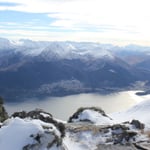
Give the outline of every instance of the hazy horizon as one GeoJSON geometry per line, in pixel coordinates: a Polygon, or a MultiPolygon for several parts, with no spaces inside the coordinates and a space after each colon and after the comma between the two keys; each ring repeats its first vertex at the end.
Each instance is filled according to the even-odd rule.
{"type": "Polygon", "coordinates": [[[11,44],[16,45],[21,45],[21,42],[23,45],[23,41],[24,41],[28,40],[26,41],[37,42],[48,42],[52,43],[54,42],[63,43],[67,42],[78,43],[86,43],[84,44],[88,43],[86,44],[91,43],[91,44],[93,43],[101,45],[109,45],[113,47],[121,47],[119,48],[123,47],[134,46],[132,47],[136,46],[134,47],[149,48],[150,46],[150,45],[146,45],[139,43],[127,43],[121,44],[102,42],[90,41],[82,40],[84,41],[70,40],[48,40],[50,39],[45,40],[39,39],[39,40],[28,38],[13,38],[1,37],[0,35],[0,39],[4,39],[8,40],[11,44]]]}

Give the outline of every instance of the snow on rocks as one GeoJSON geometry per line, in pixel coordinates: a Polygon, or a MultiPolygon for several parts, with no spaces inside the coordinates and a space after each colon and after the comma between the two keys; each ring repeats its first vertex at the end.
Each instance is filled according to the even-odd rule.
{"type": "Polygon", "coordinates": [[[103,150],[107,149],[111,150],[115,150],[119,149],[124,150],[130,149],[131,150],[137,150],[137,143],[139,147],[143,148],[143,142],[144,142],[150,146],[149,144],[150,140],[149,136],[145,132],[145,125],[139,121],[137,120],[126,121],[126,122],[121,121],[117,123],[117,121],[116,120],[111,118],[105,114],[105,113],[102,109],[93,107],[89,107],[87,108],[81,108],[69,118],[68,124],[66,124],[66,136],[64,140],[65,145],[72,147],[68,150],[74,150],[74,145],[75,145],[80,148],[76,149],[89,150],[96,150],[100,149],[103,150]]]}
{"type": "Polygon", "coordinates": [[[16,118],[12,118],[6,121],[1,128],[0,133],[0,147],[4,148],[2,149],[5,150],[29,150],[48,150],[52,148],[57,146],[59,149],[61,146],[61,140],[60,133],[57,129],[53,124],[48,124],[43,122],[39,120],[22,119],[17,117],[16,118]]]}
{"type": "Polygon", "coordinates": [[[137,115],[143,114],[145,119],[149,120],[148,114],[149,101],[144,101],[124,112],[113,115],[110,114],[111,118],[107,115],[105,113],[101,108],[93,107],[80,108],[69,118],[68,123],[66,123],[56,120],[51,114],[38,109],[28,112],[23,111],[14,113],[10,118],[1,123],[0,132],[0,147],[4,150],[100,150],[129,150],[145,149],[147,150],[150,146],[150,131],[147,127],[147,122],[141,123],[138,119],[136,119],[140,117],[135,115],[137,112],[137,115]],[[132,115],[132,119],[133,119],[133,113],[136,118],[132,121],[128,120],[132,115]],[[129,118],[124,116],[129,115],[129,118]]]}
{"type": "Polygon", "coordinates": [[[27,113],[25,112],[18,112],[13,114],[11,118],[6,120],[1,126],[0,131],[0,147],[4,150],[54,150],[63,150],[64,148],[62,142],[62,138],[64,135],[63,131],[64,127],[63,124],[53,119],[51,115],[45,112],[42,112],[42,110],[35,110],[27,113]]]}
{"type": "Polygon", "coordinates": [[[105,113],[101,108],[93,107],[84,107],[86,108],[81,108],[77,110],[77,112],[73,114],[74,115],[69,118],[69,122],[88,122],[98,125],[98,124],[103,125],[108,125],[113,123],[112,119],[108,116],[105,113]]]}
{"type": "Polygon", "coordinates": [[[21,112],[14,112],[16,113],[12,114],[12,117],[19,117],[23,119],[28,118],[33,119],[37,119],[47,123],[50,123],[55,125],[61,133],[61,137],[63,137],[65,135],[65,131],[64,131],[65,129],[64,124],[60,121],[57,120],[53,118],[51,114],[47,112],[42,111],[44,110],[39,109],[35,109],[35,110],[28,112],[23,111],[21,112]]]}
{"type": "MultiPolygon", "coordinates": [[[[67,130],[65,139],[64,140],[67,146],[73,145],[75,144],[84,149],[89,150],[93,150],[97,149],[102,146],[102,147],[106,147],[103,145],[109,145],[110,149],[108,150],[115,149],[113,146],[116,145],[118,146],[117,150],[121,144],[125,150],[126,145],[130,145],[130,150],[133,146],[135,150],[136,150],[135,146],[133,145],[136,143],[140,144],[144,141],[149,141],[149,138],[144,134],[140,132],[143,130],[143,125],[142,127],[141,125],[142,129],[140,129],[135,126],[140,124],[141,126],[140,122],[133,120],[135,121],[129,122],[125,122],[121,124],[107,125],[97,125],[85,123],[70,123],[66,125],[66,130],[67,130]],[[69,143],[66,142],[69,140],[69,143]]],[[[74,150],[72,147],[70,150],[74,150]]],[[[102,148],[101,150],[105,149],[106,148],[102,148]]]]}

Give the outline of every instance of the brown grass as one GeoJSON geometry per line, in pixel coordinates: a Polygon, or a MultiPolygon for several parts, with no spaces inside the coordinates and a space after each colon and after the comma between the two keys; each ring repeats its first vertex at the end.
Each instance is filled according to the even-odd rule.
{"type": "Polygon", "coordinates": [[[150,130],[146,130],[148,131],[142,131],[143,134],[147,135],[147,136],[150,140],[150,130]]]}

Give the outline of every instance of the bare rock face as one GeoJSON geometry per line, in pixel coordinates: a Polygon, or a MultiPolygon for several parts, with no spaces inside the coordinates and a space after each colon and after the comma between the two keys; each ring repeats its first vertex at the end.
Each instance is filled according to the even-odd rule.
{"type": "MultiPolygon", "coordinates": [[[[47,150],[51,149],[52,148],[56,148],[58,150],[63,150],[65,149],[62,144],[62,139],[57,135],[53,132],[52,131],[44,131],[44,133],[39,133],[30,135],[30,136],[34,142],[35,143],[25,145],[23,148],[23,150],[39,150],[47,148],[47,150]]],[[[48,128],[46,129],[48,130],[48,128]]]]}
{"type": "Polygon", "coordinates": [[[135,137],[138,133],[139,132],[130,130],[130,124],[126,123],[124,124],[116,124],[112,126],[110,126],[112,136],[112,140],[113,144],[127,144],[135,140],[136,137],[135,137]]]}
{"type": "Polygon", "coordinates": [[[35,109],[35,110],[28,112],[24,111],[20,112],[14,112],[16,113],[12,114],[12,117],[18,117],[23,119],[26,118],[39,119],[43,121],[48,123],[49,121],[49,123],[52,122],[53,119],[51,118],[53,118],[51,114],[42,110],[43,109],[35,109]]]}
{"type": "Polygon", "coordinates": [[[8,117],[8,115],[3,105],[3,99],[4,98],[0,97],[0,122],[1,122],[5,121],[8,117]]]}
{"type": "Polygon", "coordinates": [[[141,129],[141,130],[145,128],[145,125],[138,120],[133,120],[132,119],[131,124],[135,126],[135,128],[140,129],[141,129]]]}

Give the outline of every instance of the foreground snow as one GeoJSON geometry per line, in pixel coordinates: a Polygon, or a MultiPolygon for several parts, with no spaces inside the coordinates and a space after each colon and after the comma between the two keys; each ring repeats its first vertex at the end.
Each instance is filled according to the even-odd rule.
{"type": "MultiPolygon", "coordinates": [[[[54,135],[56,135],[59,137],[60,137],[60,133],[59,132],[54,125],[42,122],[43,121],[37,120],[24,119],[16,118],[12,118],[8,120],[7,120],[1,128],[0,133],[0,147],[4,150],[21,150],[26,147],[30,147],[30,145],[36,145],[34,149],[38,148],[38,149],[42,150],[46,150],[47,144],[53,141],[55,137],[54,135]],[[42,136],[41,140],[37,138],[40,136],[42,136]],[[46,128],[48,129],[43,129],[46,128]],[[42,144],[39,143],[41,142],[42,144]],[[38,141],[39,140],[41,141],[38,141]]],[[[55,148],[56,145],[54,144],[55,145],[51,148],[55,148]]]]}
{"type": "Polygon", "coordinates": [[[134,106],[125,111],[115,113],[107,115],[102,109],[93,107],[83,108],[79,109],[74,115],[69,118],[69,123],[61,122],[57,118],[57,120],[52,117],[51,114],[38,110],[32,111],[27,113],[25,112],[21,112],[15,113],[12,117],[1,124],[0,133],[0,149],[5,150],[100,150],[98,149],[105,150],[105,149],[112,150],[129,150],[136,150],[136,144],[141,147],[150,147],[150,116],[149,112],[150,108],[150,100],[147,96],[145,100],[141,100],[134,106]]]}
{"type": "MultiPolygon", "coordinates": [[[[65,144],[69,147],[69,150],[94,150],[98,149],[99,145],[103,145],[104,147],[100,149],[105,150],[105,145],[113,145],[118,142],[118,144],[125,145],[124,147],[114,147],[109,146],[108,150],[117,150],[115,149],[125,150],[129,149],[132,150],[136,150],[136,149],[132,143],[138,143],[142,144],[140,146],[147,140],[149,144],[150,122],[150,116],[149,112],[150,108],[150,100],[146,100],[142,101],[138,101],[139,103],[127,110],[122,112],[118,112],[113,114],[110,114],[109,117],[101,114],[99,112],[88,109],[86,109],[76,115],[73,115],[72,122],[69,126],[67,134],[64,140],[65,144]],[[127,148],[126,144],[132,145],[127,148]],[[139,121],[135,121],[137,120],[141,121],[141,125],[139,121]],[[134,136],[130,136],[130,134],[132,135],[134,136]]],[[[150,147],[150,145],[147,146],[150,147]]]]}
{"type": "Polygon", "coordinates": [[[119,123],[121,122],[128,121],[134,119],[136,119],[142,122],[148,127],[150,128],[150,112],[149,114],[150,110],[150,100],[145,100],[141,102],[132,107],[127,110],[122,112],[118,112],[116,113],[110,114],[111,118],[113,118],[113,120],[119,123]]]}
{"type": "MultiPolygon", "coordinates": [[[[76,117],[71,121],[77,124],[75,125],[71,124],[69,128],[70,132],[68,132],[66,137],[64,140],[65,144],[69,147],[69,150],[76,150],[74,149],[81,150],[93,150],[98,149],[98,144],[105,145],[109,145],[113,143],[114,143],[114,138],[113,136],[115,132],[118,135],[121,133],[126,134],[126,132],[137,134],[131,138],[130,137],[129,143],[140,143],[140,146],[145,144],[146,143],[143,144],[142,141],[149,141],[150,125],[150,116],[149,112],[150,108],[150,102],[149,95],[139,97],[139,96],[135,95],[135,92],[130,91],[129,94],[133,96],[134,99],[136,99],[137,104],[128,109],[128,110],[111,114],[110,113],[108,118],[106,116],[99,113],[99,112],[88,109],[84,110],[77,115],[73,116],[76,117]],[[145,125],[144,131],[143,129],[136,129],[134,125],[132,124],[132,120],[138,120],[145,125]],[[97,126],[92,126],[92,127],[86,123],[86,125],[82,125],[88,120],[97,126]],[[118,126],[115,130],[111,130],[113,129],[115,125],[118,126]],[[130,128],[128,129],[126,130],[128,131],[124,131],[124,127],[130,128]],[[127,122],[128,123],[123,123],[123,122],[127,122]],[[80,123],[82,122],[83,124],[80,123]]],[[[128,147],[115,147],[111,146],[105,147],[104,145],[104,148],[100,147],[102,150],[106,148],[106,149],[112,149],[113,150],[120,149],[118,150],[137,149],[132,145],[128,147]]],[[[129,142],[123,139],[121,144],[124,144],[129,142]]],[[[150,147],[150,145],[149,145],[145,148],[150,147]]]]}

